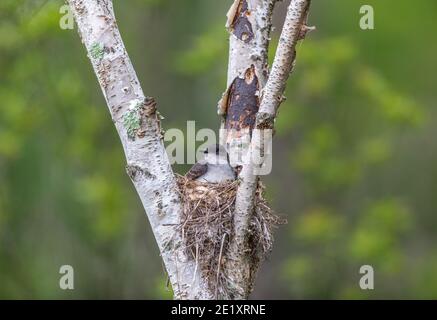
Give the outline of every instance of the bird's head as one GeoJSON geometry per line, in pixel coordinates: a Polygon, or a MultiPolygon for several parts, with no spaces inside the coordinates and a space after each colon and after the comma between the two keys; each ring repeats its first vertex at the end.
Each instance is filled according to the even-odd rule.
{"type": "Polygon", "coordinates": [[[226,164],[230,161],[229,160],[228,154],[225,148],[219,144],[214,144],[210,145],[203,151],[205,160],[210,164],[226,164]]]}

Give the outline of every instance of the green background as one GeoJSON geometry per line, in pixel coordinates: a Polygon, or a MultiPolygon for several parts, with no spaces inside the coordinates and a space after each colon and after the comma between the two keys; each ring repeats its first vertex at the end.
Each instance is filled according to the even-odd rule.
{"type": "MultiPolygon", "coordinates": [[[[264,179],[273,208],[288,218],[289,224],[277,230],[274,251],[259,273],[253,298],[366,298],[437,298],[437,161],[436,58],[437,2],[432,0],[411,1],[403,0],[313,0],[310,22],[317,27],[298,48],[297,66],[288,86],[286,103],[281,106],[273,150],[273,173],[264,179]],[[359,8],[369,3],[375,8],[375,30],[362,31],[359,27],[359,8]],[[375,271],[375,290],[366,292],[359,288],[359,267],[371,264],[375,271]]],[[[0,0],[0,298],[171,298],[160,257],[139,199],[126,173],[123,152],[90,64],[76,30],[61,30],[59,25],[61,1],[0,0]],[[75,272],[75,290],[59,290],[59,267],[65,264],[73,265],[75,272]]],[[[187,120],[195,120],[197,128],[219,128],[215,106],[226,86],[228,36],[224,28],[225,14],[232,0],[115,0],[114,4],[121,33],[146,94],[157,97],[165,128],[179,128],[185,131],[187,120]]],[[[276,27],[272,46],[276,44],[286,5],[281,2],[276,11],[276,27]]],[[[176,166],[179,172],[184,173],[187,166],[176,166]]]]}

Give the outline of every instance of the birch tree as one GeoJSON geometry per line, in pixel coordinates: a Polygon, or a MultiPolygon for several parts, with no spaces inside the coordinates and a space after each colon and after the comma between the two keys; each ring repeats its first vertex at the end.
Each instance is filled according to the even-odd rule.
{"type": "MultiPolygon", "coordinates": [[[[127,162],[126,170],[134,185],[144,207],[162,257],[176,299],[211,299],[220,298],[247,299],[252,290],[257,270],[261,261],[252,261],[247,254],[249,223],[254,210],[255,194],[259,177],[251,161],[240,163],[239,183],[233,218],[233,233],[229,242],[227,266],[229,282],[225,286],[232,286],[234,295],[217,297],[216,292],[197,268],[196,262],[187,253],[182,244],[182,236],[178,227],[184,206],[164,145],[159,113],[155,99],[144,94],[119,32],[114,13],[112,0],[68,0],[76,21],[81,39],[86,49],[123,147],[127,162]]],[[[221,117],[221,143],[229,147],[242,141],[249,141],[246,148],[249,160],[256,154],[264,152],[261,137],[263,130],[273,130],[277,111],[282,101],[287,80],[294,66],[296,57],[296,44],[303,39],[310,28],[306,24],[311,0],[291,0],[281,34],[273,65],[269,69],[268,58],[273,11],[277,0],[235,0],[228,11],[226,26],[230,34],[229,39],[230,43],[227,88],[218,105],[218,112],[221,117]]]]}

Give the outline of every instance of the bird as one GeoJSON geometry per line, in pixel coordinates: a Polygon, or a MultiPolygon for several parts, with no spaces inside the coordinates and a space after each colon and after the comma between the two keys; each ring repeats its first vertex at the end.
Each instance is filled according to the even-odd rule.
{"type": "Polygon", "coordinates": [[[187,179],[197,181],[211,183],[219,183],[227,181],[236,179],[236,172],[231,166],[229,162],[229,157],[224,147],[219,144],[214,144],[207,147],[203,152],[204,158],[193,165],[191,169],[185,175],[187,179]]]}

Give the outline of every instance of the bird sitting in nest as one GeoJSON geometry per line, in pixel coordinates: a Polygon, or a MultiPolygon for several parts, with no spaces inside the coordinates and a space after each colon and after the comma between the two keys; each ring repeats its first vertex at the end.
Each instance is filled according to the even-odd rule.
{"type": "Polygon", "coordinates": [[[230,180],[236,180],[236,172],[231,166],[229,162],[229,156],[227,152],[224,147],[219,144],[215,144],[207,147],[203,152],[204,154],[204,158],[193,165],[193,167],[187,172],[186,177],[187,179],[201,182],[212,183],[221,183],[230,180]]]}
{"type": "MultiPolygon", "coordinates": [[[[233,258],[229,254],[229,242],[233,241],[234,227],[234,215],[239,181],[236,173],[230,164],[226,150],[221,145],[211,145],[204,152],[204,158],[196,163],[185,176],[178,176],[177,181],[179,186],[183,207],[181,218],[178,228],[183,236],[183,245],[186,249],[190,258],[196,262],[196,266],[207,278],[212,288],[221,287],[221,283],[228,283],[233,280],[227,277],[230,273],[225,259],[233,258]]],[[[263,186],[259,183],[255,196],[253,213],[250,217],[248,227],[250,236],[247,240],[250,253],[250,261],[258,261],[264,259],[271,250],[273,239],[272,232],[274,227],[282,222],[273,212],[263,196],[263,186]]],[[[228,292],[219,292],[219,296],[226,298],[232,297],[228,292]]]]}

